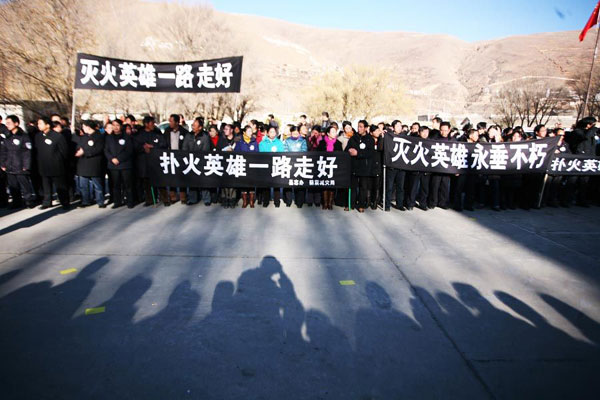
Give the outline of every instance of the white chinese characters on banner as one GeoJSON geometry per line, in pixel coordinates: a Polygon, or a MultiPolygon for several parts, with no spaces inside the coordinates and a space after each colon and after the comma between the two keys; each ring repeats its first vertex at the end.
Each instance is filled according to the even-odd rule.
{"type": "Polygon", "coordinates": [[[571,173],[596,173],[600,172],[600,159],[585,159],[573,158],[571,159],[559,156],[557,156],[550,162],[550,169],[549,174],[556,173],[566,172],[571,173]]]}
{"type": "Polygon", "coordinates": [[[472,144],[470,150],[466,143],[452,142],[454,143],[442,142],[419,141],[410,140],[399,137],[393,137],[389,143],[393,143],[393,148],[389,156],[389,162],[406,166],[407,169],[418,168],[435,168],[440,169],[485,171],[531,170],[543,168],[547,159],[549,147],[548,143],[533,142],[529,143],[512,143],[472,144]]]}
{"type": "Polygon", "coordinates": [[[176,64],[174,72],[157,73],[155,66],[151,63],[144,63],[122,62],[115,65],[109,60],[105,60],[102,66],[98,60],[82,58],[79,60],[81,67],[81,75],[79,82],[84,85],[90,83],[100,88],[134,88],[143,87],[149,89],[157,87],[157,79],[174,80],[175,88],[190,89],[194,87],[194,79],[197,78],[196,84],[198,88],[203,88],[215,89],[222,88],[226,89],[231,87],[231,81],[233,77],[232,62],[218,63],[214,66],[204,63],[197,68],[195,75],[191,64],[176,64]]]}
{"type": "Polygon", "coordinates": [[[231,79],[233,76],[231,63],[218,63],[214,68],[206,63],[203,63],[198,69],[197,75],[199,79],[197,84],[199,88],[204,87],[212,89],[218,88],[220,87],[229,88],[231,83],[231,79]]]}
{"type": "Polygon", "coordinates": [[[255,154],[250,157],[243,154],[237,154],[211,153],[205,154],[164,151],[158,154],[158,169],[162,175],[189,177],[201,177],[240,179],[248,177],[255,179],[266,176],[259,171],[264,171],[271,178],[278,178],[284,182],[278,181],[276,182],[291,186],[303,186],[332,187],[336,186],[336,172],[339,168],[337,156],[319,155],[318,159],[304,155],[276,156],[260,160],[255,159],[255,154]]]}

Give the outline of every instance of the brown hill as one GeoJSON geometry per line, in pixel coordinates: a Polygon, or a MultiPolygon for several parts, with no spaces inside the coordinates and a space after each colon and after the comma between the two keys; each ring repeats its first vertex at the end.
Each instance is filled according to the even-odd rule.
{"type": "Polygon", "coordinates": [[[470,43],[448,35],[438,35],[404,32],[390,32],[380,33],[316,28],[263,17],[215,12],[212,16],[213,24],[207,27],[202,20],[194,20],[194,13],[185,11],[185,6],[150,2],[104,0],[99,11],[102,19],[96,51],[108,56],[162,60],[207,58],[213,56],[244,55],[244,90],[253,92],[259,100],[257,112],[272,112],[282,115],[292,115],[303,111],[304,100],[300,94],[313,78],[324,71],[352,64],[373,64],[390,66],[402,80],[414,103],[414,114],[442,113],[463,115],[470,113],[490,112],[494,92],[505,83],[525,79],[541,79],[551,82],[565,83],[575,72],[588,68],[592,53],[593,40],[589,39],[582,43],[578,42],[578,32],[561,32],[509,37],[495,40],[470,43]],[[198,39],[208,30],[235,45],[220,49],[218,44],[202,46],[202,52],[180,54],[168,28],[175,21],[198,30],[198,39]],[[128,16],[124,25],[122,15],[128,16]]]}

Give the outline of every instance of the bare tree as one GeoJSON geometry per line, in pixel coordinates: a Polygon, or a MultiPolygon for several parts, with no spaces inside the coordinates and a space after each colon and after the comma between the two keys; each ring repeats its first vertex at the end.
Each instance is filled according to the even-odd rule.
{"type": "MultiPolygon", "coordinates": [[[[165,3],[163,7],[163,17],[155,33],[161,38],[173,44],[173,49],[169,53],[168,58],[173,61],[196,59],[206,59],[226,57],[242,51],[238,43],[231,40],[231,32],[227,27],[216,15],[212,7],[205,4],[165,3]]],[[[252,78],[247,78],[248,74],[244,74],[242,85],[243,94],[197,94],[171,95],[171,106],[176,105],[187,115],[194,116],[200,113],[221,120],[227,115],[236,121],[243,117],[254,108],[254,98],[251,91],[245,88],[254,84],[252,78]]],[[[148,56],[154,57],[156,53],[148,52],[148,56]]]]}
{"type": "Polygon", "coordinates": [[[590,93],[587,110],[583,110],[584,106],[589,79],[589,73],[584,71],[574,74],[573,79],[569,83],[569,87],[572,91],[575,102],[575,109],[577,113],[577,120],[589,115],[594,116],[598,116],[600,113],[600,74],[593,75],[590,89],[590,93]]]}
{"type": "Polygon", "coordinates": [[[498,116],[495,121],[505,126],[515,126],[515,124],[528,127],[540,124],[546,124],[550,117],[565,111],[569,109],[569,100],[565,88],[561,86],[550,87],[543,82],[531,82],[519,85],[513,84],[501,89],[496,96],[495,112],[498,116]]]}
{"type": "Polygon", "coordinates": [[[234,121],[238,121],[242,123],[247,115],[255,110],[255,102],[252,96],[246,95],[241,95],[235,97],[234,105],[228,108],[228,114],[234,121]]]}
{"type": "Polygon", "coordinates": [[[76,55],[78,49],[83,50],[93,45],[94,37],[89,29],[88,12],[91,0],[12,0],[0,4],[0,43],[0,67],[5,73],[4,101],[19,104],[39,114],[45,111],[38,108],[33,100],[43,100],[51,102],[59,113],[68,113],[73,100],[72,93],[76,55]]]}
{"type": "Polygon", "coordinates": [[[308,88],[305,98],[306,107],[313,118],[320,116],[322,111],[328,111],[333,119],[346,119],[350,120],[358,117],[367,118],[392,114],[401,114],[409,111],[411,107],[409,99],[404,95],[404,91],[398,79],[393,76],[390,70],[384,68],[363,66],[353,66],[328,72],[317,78],[315,84],[308,88]]]}

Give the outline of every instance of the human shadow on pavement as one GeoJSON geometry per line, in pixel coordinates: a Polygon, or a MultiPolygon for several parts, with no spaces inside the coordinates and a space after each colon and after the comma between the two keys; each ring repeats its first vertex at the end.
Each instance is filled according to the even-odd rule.
{"type": "Polygon", "coordinates": [[[2,236],[11,233],[20,229],[28,228],[32,227],[49,219],[57,215],[64,214],[70,210],[65,210],[59,207],[55,207],[48,210],[38,214],[32,216],[7,227],[0,229],[0,236],[2,236]]]}
{"type": "MultiPolygon", "coordinates": [[[[408,300],[409,313],[403,313],[380,282],[369,281],[356,285],[361,301],[357,304],[336,304],[329,313],[316,309],[305,309],[281,263],[274,257],[264,257],[258,266],[243,271],[236,281],[220,281],[206,297],[182,274],[161,310],[137,320],[138,311],[151,307],[150,287],[156,282],[141,273],[119,283],[112,297],[101,304],[88,304],[90,293],[111,260],[103,256],[86,266],[74,278],[53,286],[49,281],[31,283],[0,297],[0,388],[3,399],[55,398],[68,399],[96,398],[293,399],[498,398],[558,398],[568,393],[577,398],[594,398],[600,388],[595,376],[598,362],[598,324],[579,311],[545,294],[542,298],[579,328],[589,341],[577,340],[551,325],[531,307],[507,293],[496,292],[497,298],[521,317],[496,308],[473,287],[462,283],[454,283],[455,293],[432,293],[418,287],[408,300]],[[84,308],[105,306],[103,314],[85,315],[84,308]],[[569,353],[583,362],[550,361],[569,353]],[[204,296],[211,311],[202,314],[204,296]],[[333,322],[350,319],[343,329],[333,322]]],[[[13,273],[2,275],[3,285],[9,285],[13,273]]]]}

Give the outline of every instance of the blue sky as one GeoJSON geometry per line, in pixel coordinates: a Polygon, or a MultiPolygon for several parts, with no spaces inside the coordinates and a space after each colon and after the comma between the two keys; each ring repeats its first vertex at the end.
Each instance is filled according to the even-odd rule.
{"type": "Polygon", "coordinates": [[[598,0],[469,0],[442,1],[368,0],[321,1],[313,0],[291,1],[241,0],[213,0],[209,2],[219,11],[265,16],[302,24],[328,28],[375,31],[404,31],[449,34],[470,42],[523,34],[571,30],[582,30],[598,0]]]}

